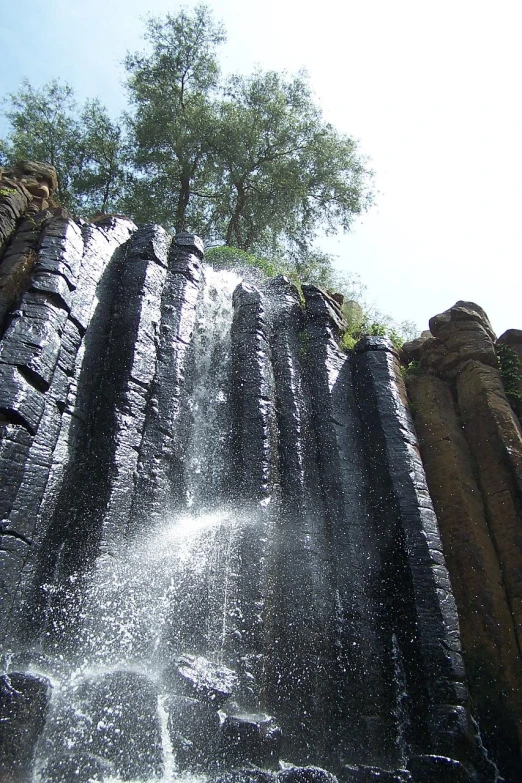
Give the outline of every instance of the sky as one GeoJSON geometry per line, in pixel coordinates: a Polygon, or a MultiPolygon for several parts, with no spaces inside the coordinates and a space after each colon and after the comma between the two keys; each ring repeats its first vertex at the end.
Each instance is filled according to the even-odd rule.
{"type": "MultiPolygon", "coordinates": [[[[478,302],[486,311],[498,336],[508,328],[522,328],[521,296],[522,244],[522,108],[519,85],[522,74],[521,13],[519,0],[329,0],[307,4],[300,0],[207,0],[216,18],[224,22],[229,37],[220,57],[224,72],[250,72],[256,67],[294,72],[305,67],[326,120],[356,139],[375,172],[376,204],[354,226],[350,234],[325,239],[323,247],[336,255],[339,270],[358,274],[367,288],[367,302],[398,321],[414,321],[420,330],[428,328],[428,319],[462,299],[478,302]]],[[[143,18],[149,13],[158,17],[195,4],[159,0],[0,0],[1,96],[17,90],[24,76],[36,87],[56,77],[71,83],[80,101],[98,96],[115,116],[126,106],[123,60],[127,51],[143,50],[143,18]]],[[[6,133],[6,122],[0,118],[0,136],[6,133]]]]}

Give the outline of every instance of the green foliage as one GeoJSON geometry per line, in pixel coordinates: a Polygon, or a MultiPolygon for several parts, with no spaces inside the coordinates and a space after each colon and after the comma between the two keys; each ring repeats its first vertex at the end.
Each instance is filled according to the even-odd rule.
{"type": "Polygon", "coordinates": [[[227,242],[246,250],[256,249],[271,255],[282,251],[296,259],[310,251],[319,229],[326,233],[339,229],[348,230],[354,217],[368,205],[371,199],[366,187],[370,176],[356,150],[356,142],[340,134],[322,120],[321,113],[312,96],[306,75],[302,72],[293,77],[274,72],[257,71],[250,76],[233,76],[225,83],[223,97],[218,105],[214,153],[220,165],[216,191],[223,195],[213,203],[212,222],[227,242]]]}
{"type": "Polygon", "coordinates": [[[149,53],[134,53],[127,56],[125,63],[128,74],[127,84],[132,111],[127,118],[130,136],[130,149],[134,170],[127,199],[129,210],[140,222],[153,220],[178,231],[189,228],[209,237],[208,205],[216,198],[214,169],[220,165],[213,152],[213,142],[216,132],[216,116],[215,97],[220,75],[216,47],[226,39],[221,25],[215,23],[207,6],[199,5],[191,12],[182,10],[175,17],[169,14],[163,19],[151,18],[147,23],[145,36],[150,45],[149,53]]]}
{"type": "Polygon", "coordinates": [[[502,343],[497,343],[496,348],[498,368],[500,373],[506,396],[512,407],[516,408],[520,407],[522,400],[522,395],[520,391],[520,382],[522,379],[522,370],[520,361],[517,354],[513,348],[502,343]]]}
{"type": "Polygon", "coordinates": [[[205,261],[210,264],[218,268],[235,268],[239,269],[252,268],[256,268],[262,271],[265,276],[270,278],[276,275],[285,273],[285,269],[263,258],[259,257],[237,248],[223,245],[224,246],[212,247],[205,251],[205,261]]]}
{"type": "Polygon", "coordinates": [[[415,324],[406,321],[399,323],[395,322],[390,316],[365,305],[362,295],[357,297],[347,298],[343,305],[343,315],[348,325],[340,343],[341,347],[348,350],[352,349],[358,340],[365,336],[375,336],[388,337],[396,348],[400,349],[405,341],[417,336],[418,330],[415,324]]]}
{"type": "MultiPolygon", "coordinates": [[[[296,282],[312,283],[355,299],[360,298],[355,277],[343,277],[334,270],[332,257],[313,247],[318,234],[349,230],[355,217],[372,204],[371,173],[353,138],[340,133],[324,120],[303,71],[293,76],[272,71],[221,77],[217,48],[226,40],[225,31],[205,4],[190,9],[146,21],[146,51],[127,54],[125,62],[130,109],[120,121],[113,122],[100,102],[92,99],[79,108],[70,86],[54,81],[37,90],[26,81],[18,92],[9,96],[6,114],[12,126],[8,138],[0,143],[0,164],[27,158],[52,164],[59,175],[58,200],[74,212],[89,216],[96,212],[126,212],[139,223],[158,222],[171,231],[192,230],[210,241],[219,241],[257,257],[257,266],[284,272],[296,282]]],[[[372,320],[365,328],[377,329],[372,320]]]]}
{"type": "Polygon", "coordinates": [[[74,185],[83,208],[90,213],[118,211],[120,206],[120,195],[126,183],[126,170],[124,141],[122,131],[118,123],[114,123],[98,99],[85,102],[80,119],[82,131],[80,136],[78,170],[74,185]]]}
{"type": "Polygon", "coordinates": [[[72,207],[75,200],[72,191],[72,183],[76,172],[78,128],[77,107],[73,97],[72,88],[55,80],[39,89],[34,88],[25,79],[19,91],[8,96],[10,107],[6,114],[11,124],[12,130],[7,140],[3,142],[3,151],[6,161],[12,163],[22,159],[27,159],[45,162],[55,167],[59,178],[59,184],[57,196],[64,205],[72,207]]]}
{"type": "Polygon", "coordinates": [[[25,159],[46,162],[55,167],[58,177],[57,199],[70,209],[88,214],[99,210],[106,211],[114,207],[122,181],[124,168],[121,133],[117,125],[111,122],[105,109],[98,100],[87,101],[81,112],[74,98],[72,88],[55,80],[38,89],[33,88],[26,79],[19,91],[8,96],[9,109],[5,113],[11,124],[11,131],[7,139],[1,142],[2,159],[8,164],[25,159]]]}
{"type": "MultiPolygon", "coordinates": [[[[401,365],[401,372],[403,377],[405,381],[413,377],[418,377],[423,374],[423,370],[421,364],[418,360],[413,360],[405,365],[401,365]]],[[[410,402],[410,408],[412,407],[410,402]]]]}
{"type": "Polygon", "coordinates": [[[128,117],[135,174],[127,199],[130,211],[140,220],[153,218],[176,230],[191,228],[203,234],[207,240],[224,240],[226,244],[265,257],[291,256],[294,261],[310,252],[318,231],[349,230],[354,217],[371,204],[370,173],[363,158],[358,154],[356,142],[324,122],[303,72],[291,78],[283,73],[257,71],[249,76],[237,75],[221,80],[216,48],[225,40],[224,29],[213,20],[210,10],[201,4],[192,11],[148,21],[146,37],[151,48],[147,54],[129,54],[126,60],[132,113],[128,117]]]}
{"type": "Polygon", "coordinates": [[[7,197],[16,193],[16,190],[12,188],[0,188],[0,196],[5,197],[7,197]]]}
{"type": "Polygon", "coordinates": [[[336,274],[332,267],[324,266],[324,260],[319,258],[317,266],[312,263],[306,267],[301,267],[304,278],[299,276],[295,268],[282,259],[274,261],[249,253],[238,248],[223,245],[209,248],[205,252],[205,261],[216,267],[237,268],[243,270],[249,268],[257,268],[268,278],[282,273],[295,283],[300,291],[302,283],[311,283],[331,292],[341,293],[345,298],[342,311],[348,326],[340,341],[340,347],[346,350],[351,350],[359,339],[365,336],[379,336],[388,337],[397,348],[401,347],[404,341],[417,336],[417,327],[412,322],[395,323],[392,318],[366,306],[364,302],[364,286],[357,275],[336,274]]]}

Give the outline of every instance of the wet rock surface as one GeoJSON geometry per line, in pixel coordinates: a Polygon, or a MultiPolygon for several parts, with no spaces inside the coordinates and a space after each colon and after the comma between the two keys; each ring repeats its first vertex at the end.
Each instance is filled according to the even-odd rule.
{"type": "Polygon", "coordinates": [[[237,466],[241,480],[239,490],[242,496],[254,500],[263,498],[270,494],[276,468],[272,446],[275,425],[274,406],[274,383],[269,358],[268,330],[263,297],[260,291],[253,286],[241,283],[233,294],[234,317],[231,334],[233,362],[233,380],[237,421],[239,425],[236,438],[237,466]]]}
{"type": "Polygon", "coordinates": [[[219,667],[202,656],[190,656],[186,655],[178,657],[173,666],[168,668],[163,677],[178,694],[194,698],[212,706],[217,710],[234,692],[238,684],[238,678],[236,672],[226,667],[219,667]]]}
{"type": "Polygon", "coordinates": [[[291,767],[284,769],[278,773],[277,778],[279,783],[337,783],[337,778],[329,772],[321,768],[313,766],[306,766],[304,767],[291,767]]]}
{"type": "Polygon", "coordinates": [[[221,728],[221,741],[220,746],[226,766],[236,766],[240,764],[249,763],[260,767],[269,768],[277,766],[282,744],[282,732],[272,716],[257,713],[241,713],[226,715],[221,728]]]}
{"type": "Polygon", "coordinates": [[[182,770],[203,771],[210,769],[216,764],[219,749],[221,720],[217,710],[208,704],[185,696],[172,696],[168,702],[168,729],[178,765],[182,770]]]}
{"type": "Polygon", "coordinates": [[[412,783],[412,778],[410,773],[406,770],[389,771],[373,766],[362,766],[346,765],[341,770],[338,776],[340,783],[412,783]]]}
{"type": "MultiPolygon", "coordinates": [[[[204,270],[202,244],[193,234],[171,237],[156,225],[137,229],[129,220],[107,217],[91,225],[54,212],[42,219],[24,283],[9,306],[0,347],[0,420],[2,623],[5,655],[50,672],[58,684],[39,743],[37,769],[57,783],[115,775],[125,779],[161,777],[175,754],[181,770],[243,783],[268,783],[282,758],[296,765],[278,772],[281,783],[336,783],[330,770],[359,775],[357,779],[403,780],[402,758],[431,754],[424,766],[436,768],[435,754],[449,758],[449,774],[477,774],[481,783],[494,779],[476,741],[469,716],[456,613],[437,526],[398,369],[397,351],[383,338],[367,338],[348,356],[336,342],[344,327],[340,300],[312,286],[304,287],[305,310],[295,287],[283,277],[259,287],[228,280],[227,296],[204,270]],[[208,340],[201,329],[211,316],[220,322],[208,340]]],[[[442,361],[441,380],[453,383],[470,427],[478,410],[492,413],[479,436],[490,443],[476,469],[481,490],[488,483],[487,520],[493,530],[497,503],[515,498],[518,465],[512,429],[501,459],[510,466],[509,485],[493,477],[492,465],[511,420],[500,398],[490,347],[490,328],[477,308],[461,303],[432,324],[430,369],[442,361]]],[[[516,604],[517,579],[508,580],[507,554],[502,566],[512,612],[516,604]]],[[[22,769],[31,768],[33,753],[13,744],[22,769]]],[[[43,198],[49,184],[43,175],[29,196],[43,198]]],[[[43,725],[40,717],[34,724],[35,740],[43,725]]],[[[499,531],[495,546],[508,546],[499,531]]]]}
{"type": "Polygon", "coordinates": [[[45,725],[51,693],[51,683],[45,678],[18,672],[11,672],[0,677],[0,779],[15,783],[23,783],[30,780],[37,743],[45,725]]]}
{"type": "Polygon", "coordinates": [[[431,783],[435,780],[439,780],[445,783],[473,783],[478,780],[476,773],[465,765],[454,759],[442,756],[430,755],[419,755],[408,759],[407,766],[413,777],[414,783],[431,783]]]}
{"type": "Polygon", "coordinates": [[[144,778],[161,775],[163,767],[163,756],[161,742],[161,730],[158,712],[157,690],[147,677],[130,671],[108,673],[101,678],[83,683],[79,694],[83,712],[90,717],[88,729],[84,737],[85,751],[98,756],[112,764],[114,771],[125,779],[144,778]]]}
{"type": "Polygon", "coordinates": [[[93,754],[77,752],[64,754],[46,763],[41,772],[42,779],[48,783],[61,783],[65,781],[74,781],[74,783],[100,783],[115,774],[114,766],[106,760],[93,754]]]}
{"type": "Polygon", "coordinates": [[[247,768],[245,769],[236,769],[218,777],[213,779],[208,783],[275,783],[277,779],[276,774],[264,770],[247,768]]]}

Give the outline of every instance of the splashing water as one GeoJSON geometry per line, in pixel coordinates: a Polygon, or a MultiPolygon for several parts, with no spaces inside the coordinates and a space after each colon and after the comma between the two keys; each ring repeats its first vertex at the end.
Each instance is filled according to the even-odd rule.
{"type": "MultiPolygon", "coordinates": [[[[151,779],[173,780],[196,783],[204,778],[178,770],[168,727],[168,701],[162,680],[164,670],[179,653],[199,654],[219,665],[225,660],[228,641],[237,631],[236,625],[241,613],[237,598],[237,582],[240,566],[242,541],[247,529],[255,525],[255,518],[238,508],[225,507],[220,501],[226,460],[233,291],[240,282],[238,274],[204,268],[205,284],[201,293],[191,351],[193,364],[187,404],[190,420],[185,467],[186,512],[166,517],[154,530],[126,541],[116,552],[101,555],[88,575],[72,575],[64,588],[48,587],[49,591],[61,590],[60,608],[50,620],[53,631],[40,672],[52,677],[55,687],[52,712],[42,740],[36,779],[46,779],[46,763],[61,754],[94,747],[104,733],[106,746],[112,748],[114,732],[134,731],[125,724],[126,690],[147,702],[150,682],[156,689],[157,732],[161,735],[161,763],[150,757],[151,779]],[[95,694],[110,692],[112,678],[117,682],[123,704],[101,708],[95,694]],[[65,625],[69,627],[70,649],[63,655],[65,625]]],[[[120,758],[118,763],[126,769],[125,779],[145,780],[148,776],[132,776],[132,763],[120,758]]],[[[106,770],[103,779],[109,783],[121,780],[106,770]]]]}

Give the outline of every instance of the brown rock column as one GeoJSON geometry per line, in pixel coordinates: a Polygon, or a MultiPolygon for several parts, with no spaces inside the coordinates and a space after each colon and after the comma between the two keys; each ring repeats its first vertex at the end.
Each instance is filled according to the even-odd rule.
{"type": "Polygon", "coordinates": [[[518,747],[522,722],[522,671],[513,621],[505,590],[498,556],[490,534],[484,502],[475,472],[473,458],[460,421],[449,384],[433,375],[412,378],[407,386],[415,414],[415,422],[430,492],[437,515],[446,559],[457,604],[467,673],[475,707],[487,746],[504,746],[504,755],[511,755],[509,747],[518,747]]]}
{"type": "Polygon", "coordinates": [[[507,399],[497,365],[494,334],[484,311],[472,302],[458,302],[455,306],[430,320],[431,337],[416,348],[420,363],[420,375],[409,379],[408,386],[430,491],[439,521],[444,549],[457,602],[472,698],[487,745],[507,780],[518,781],[522,772],[520,753],[522,734],[522,437],[519,423],[507,399]]]}
{"type": "MultiPolygon", "coordinates": [[[[43,231],[53,216],[53,212],[49,211],[50,199],[58,184],[55,168],[46,164],[27,161],[22,161],[11,168],[0,173],[0,328],[11,308],[28,287],[35,264],[43,231]]],[[[62,211],[54,209],[54,214],[62,211]]]]}
{"type": "Polygon", "coordinates": [[[522,465],[522,436],[519,425],[505,396],[498,371],[477,361],[468,361],[456,379],[457,398],[463,422],[465,434],[476,462],[479,480],[487,511],[490,531],[498,555],[507,596],[514,622],[519,649],[522,649],[522,517],[521,513],[522,465]]]}

